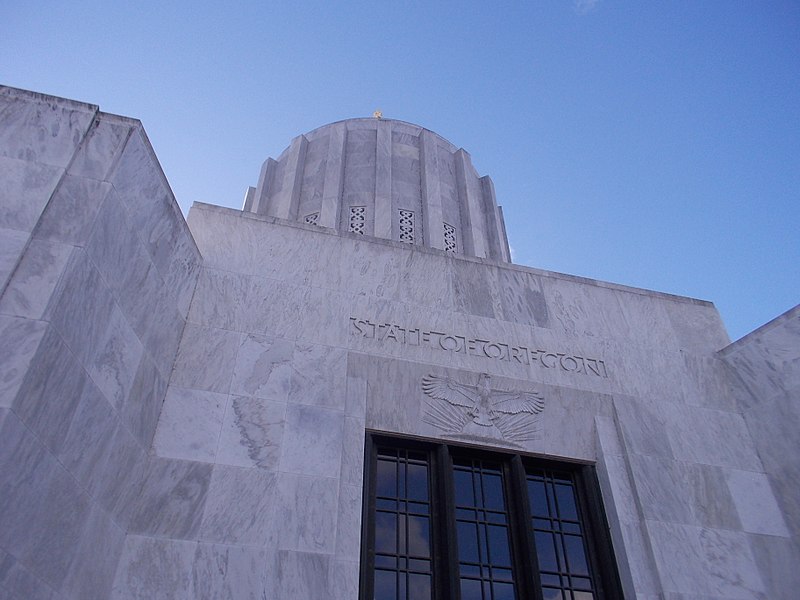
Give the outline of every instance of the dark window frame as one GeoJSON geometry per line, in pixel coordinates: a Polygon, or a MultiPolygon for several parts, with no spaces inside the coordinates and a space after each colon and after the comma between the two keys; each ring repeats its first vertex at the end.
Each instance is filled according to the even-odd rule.
{"type": "Polygon", "coordinates": [[[590,464],[545,458],[504,449],[490,449],[442,440],[431,440],[367,430],[365,438],[364,491],[362,507],[362,536],[359,599],[372,600],[375,563],[375,507],[377,456],[379,446],[426,452],[429,464],[430,511],[432,536],[431,551],[433,573],[432,584],[435,600],[460,600],[453,471],[453,456],[494,461],[502,465],[511,530],[512,560],[515,578],[517,600],[543,599],[542,589],[527,493],[527,472],[536,469],[571,474],[577,497],[577,509],[583,531],[590,571],[595,585],[594,598],[600,600],[624,598],[595,468],[590,464]]]}

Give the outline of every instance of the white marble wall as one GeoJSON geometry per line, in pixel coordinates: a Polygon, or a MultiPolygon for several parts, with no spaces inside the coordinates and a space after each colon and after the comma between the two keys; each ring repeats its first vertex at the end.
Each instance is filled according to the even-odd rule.
{"type": "Polygon", "coordinates": [[[800,305],[720,351],[719,355],[731,374],[732,391],[762,462],[766,474],[744,472],[728,481],[740,491],[737,506],[763,579],[771,597],[791,597],[791,592],[800,588],[800,518],[800,442],[796,433],[800,428],[800,305]],[[784,521],[779,521],[775,513],[782,515],[784,521]]]}
{"type": "Polygon", "coordinates": [[[139,122],[98,112],[97,107],[2,87],[0,118],[0,209],[2,250],[0,312],[0,382],[0,595],[4,598],[108,598],[129,525],[138,518],[138,491],[149,476],[148,455],[196,279],[200,257],[139,122]]]}

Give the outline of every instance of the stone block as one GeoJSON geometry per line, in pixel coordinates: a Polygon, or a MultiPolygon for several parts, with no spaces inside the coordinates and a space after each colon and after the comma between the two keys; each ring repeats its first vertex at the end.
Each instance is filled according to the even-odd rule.
{"type": "Polygon", "coordinates": [[[0,189],[0,227],[28,232],[32,231],[63,174],[63,168],[0,156],[0,176],[5,184],[0,189]]]}
{"type": "Polygon", "coordinates": [[[237,351],[240,344],[240,334],[223,330],[187,325],[184,330],[170,383],[180,387],[224,393],[228,393],[237,351]]]}
{"type": "Polygon", "coordinates": [[[284,431],[286,408],[285,403],[275,402],[258,397],[230,396],[222,425],[216,459],[217,463],[246,467],[256,467],[269,470],[278,470],[284,431]]]}
{"type": "Polygon", "coordinates": [[[86,138],[75,155],[69,169],[70,174],[102,181],[107,179],[117,165],[122,150],[130,134],[139,124],[135,121],[102,113],[98,113],[86,138]]]}
{"type": "Polygon", "coordinates": [[[75,250],[72,246],[43,240],[33,239],[30,243],[15,270],[0,302],[0,313],[8,315],[39,319],[43,318],[52,299],[54,291],[75,250]]]}
{"type": "Polygon", "coordinates": [[[235,331],[243,331],[246,320],[248,293],[250,286],[250,276],[204,267],[200,271],[198,278],[196,292],[189,309],[188,321],[193,324],[208,327],[212,327],[235,331]]]}
{"type": "Polygon", "coordinates": [[[261,600],[265,599],[266,553],[264,549],[216,544],[198,543],[193,565],[193,598],[200,600],[215,600],[225,598],[247,600],[261,600]]]}
{"type": "Polygon", "coordinates": [[[331,559],[330,555],[313,553],[286,551],[276,552],[275,569],[267,575],[267,598],[331,598],[329,575],[331,559]]]}
{"type": "Polygon", "coordinates": [[[63,283],[52,306],[51,322],[82,365],[88,365],[100,344],[108,326],[114,306],[114,299],[108,288],[84,251],[77,250],[73,255],[62,279],[63,283]]]}
{"type": "Polygon", "coordinates": [[[119,422],[115,411],[94,384],[87,380],[63,443],[57,449],[56,456],[61,463],[80,484],[88,489],[93,479],[101,477],[119,422]]]}
{"type": "Polygon", "coordinates": [[[0,316],[0,337],[3,341],[0,351],[0,407],[9,408],[13,405],[19,390],[36,354],[47,327],[46,323],[28,319],[0,316]]]}
{"type": "Polygon", "coordinates": [[[63,597],[78,600],[107,600],[110,595],[118,562],[120,558],[125,540],[125,534],[102,509],[95,505],[91,511],[77,547],[66,579],[62,588],[63,597]]]}
{"type": "Polygon", "coordinates": [[[272,336],[251,334],[243,337],[237,353],[231,386],[231,393],[246,396],[254,396],[278,402],[286,402],[298,376],[295,372],[296,368],[293,361],[296,351],[293,342],[272,336]]]}
{"type": "Polygon", "coordinates": [[[362,493],[363,485],[346,485],[342,484],[339,489],[339,499],[336,528],[337,534],[336,538],[335,555],[337,559],[358,561],[360,557],[362,522],[362,493]]]}
{"type": "Polygon", "coordinates": [[[85,246],[89,238],[96,217],[112,187],[110,183],[84,177],[67,174],[63,178],[47,204],[37,225],[35,233],[36,238],[49,240],[77,246],[85,246]]]}
{"type": "Polygon", "coordinates": [[[39,440],[14,415],[7,415],[0,436],[0,547],[10,552],[35,575],[57,590],[61,587],[89,515],[90,499],[39,440]]]}
{"type": "Polygon", "coordinates": [[[139,367],[133,381],[130,393],[120,411],[121,419],[143,448],[150,448],[159,419],[167,388],[166,380],[161,374],[148,354],[144,354],[139,363],[139,367]]]}
{"type": "Polygon", "coordinates": [[[2,86],[0,90],[3,99],[8,101],[0,115],[0,156],[62,167],[66,167],[91,125],[99,107],[91,105],[2,86]]]}
{"type": "Polygon", "coordinates": [[[212,468],[211,464],[153,457],[148,462],[146,474],[129,528],[130,533],[155,535],[177,539],[196,539],[199,532],[210,483],[212,468]]]}
{"type": "Polygon", "coordinates": [[[120,528],[127,530],[138,505],[139,492],[147,474],[148,457],[144,449],[124,426],[119,425],[112,436],[113,442],[109,450],[106,460],[98,477],[93,477],[89,485],[89,493],[112,517],[120,528]]]}
{"type": "Polygon", "coordinates": [[[740,518],[743,530],[750,533],[787,537],[790,535],[774,495],[767,474],[733,469],[727,469],[724,474],[736,510],[740,518]]]}
{"type": "Polygon", "coordinates": [[[53,600],[56,596],[55,591],[23,565],[12,555],[0,549],[0,594],[6,600],[53,600]]]}
{"type": "Polygon", "coordinates": [[[224,415],[228,401],[227,395],[210,392],[180,388],[175,386],[169,386],[166,395],[153,442],[153,451],[157,456],[213,463],[215,459],[224,415]]]}
{"type": "Polygon", "coordinates": [[[800,587],[800,571],[797,567],[800,562],[800,542],[796,538],[790,539],[768,535],[750,535],[749,539],[752,553],[756,561],[767,592],[766,596],[772,600],[794,600],[800,587]]]}
{"type": "Polygon", "coordinates": [[[29,237],[29,233],[24,231],[0,227],[0,290],[4,290],[7,282],[22,255],[29,237]]]}
{"type": "Polygon", "coordinates": [[[143,353],[142,344],[128,323],[119,307],[114,305],[104,331],[90,355],[87,370],[92,379],[104,394],[110,404],[120,410],[127,400],[134,382],[143,353]]]}
{"type": "Polygon", "coordinates": [[[320,476],[338,475],[341,463],[344,416],[342,412],[310,406],[289,404],[287,408],[282,451],[280,462],[280,470],[284,472],[320,476]]]}
{"type": "Polygon", "coordinates": [[[306,404],[341,410],[345,408],[346,363],[347,358],[345,350],[315,344],[299,343],[295,347],[292,356],[290,386],[288,392],[288,399],[290,403],[306,404]]]}
{"type": "Polygon", "coordinates": [[[55,453],[61,448],[85,387],[89,381],[83,369],[53,327],[48,327],[26,374],[15,401],[14,410],[23,422],[55,453]]]}
{"type": "Polygon", "coordinates": [[[338,480],[330,477],[312,477],[283,473],[279,473],[277,482],[278,500],[272,517],[279,530],[278,548],[282,549],[315,552],[332,553],[336,550],[338,490],[338,480]]]}
{"type": "Polygon", "coordinates": [[[193,563],[197,548],[197,542],[155,538],[136,535],[128,535],[119,561],[110,598],[114,600],[151,600],[155,598],[161,598],[173,600],[194,600],[193,581],[193,563]]]}
{"type": "Polygon", "coordinates": [[[278,530],[281,525],[281,518],[277,516],[278,495],[277,486],[277,476],[274,472],[223,465],[215,465],[202,524],[199,534],[202,541],[247,545],[263,547],[275,547],[278,537],[278,530]]]}

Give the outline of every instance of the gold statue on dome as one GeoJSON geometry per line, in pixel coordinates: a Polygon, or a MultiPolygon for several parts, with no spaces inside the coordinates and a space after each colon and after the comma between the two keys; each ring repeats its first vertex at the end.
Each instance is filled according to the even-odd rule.
{"type": "Polygon", "coordinates": [[[373,112],[373,117],[377,119],[381,119],[382,117],[382,111],[379,109],[378,109],[373,112]]]}

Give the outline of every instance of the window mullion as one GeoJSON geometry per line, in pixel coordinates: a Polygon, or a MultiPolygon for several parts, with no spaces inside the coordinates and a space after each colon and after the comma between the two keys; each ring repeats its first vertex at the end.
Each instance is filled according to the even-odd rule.
{"type": "Polygon", "coordinates": [[[442,445],[437,448],[435,460],[438,484],[435,488],[439,515],[437,531],[439,540],[439,559],[436,570],[437,588],[441,593],[437,595],[437,599],[447,599],[460,600],[460,587],[458,583],[458,559],[455,516],[455,504],[453,492],[453,469],[452,460],[447,446],[442,445]]]}
{"type": "Polygon", "coordinates": [[[515,454],[510,461],[510,475],[509,480],[512,488],[509,496],[514,521],[516,565],[519,580],[520,600],[529,598],[537,600],[542,600],[541,585],[532,532],[530,527],[531,517],[527,495],[527,489],[525,469],[520,456],[515,454]]]}

